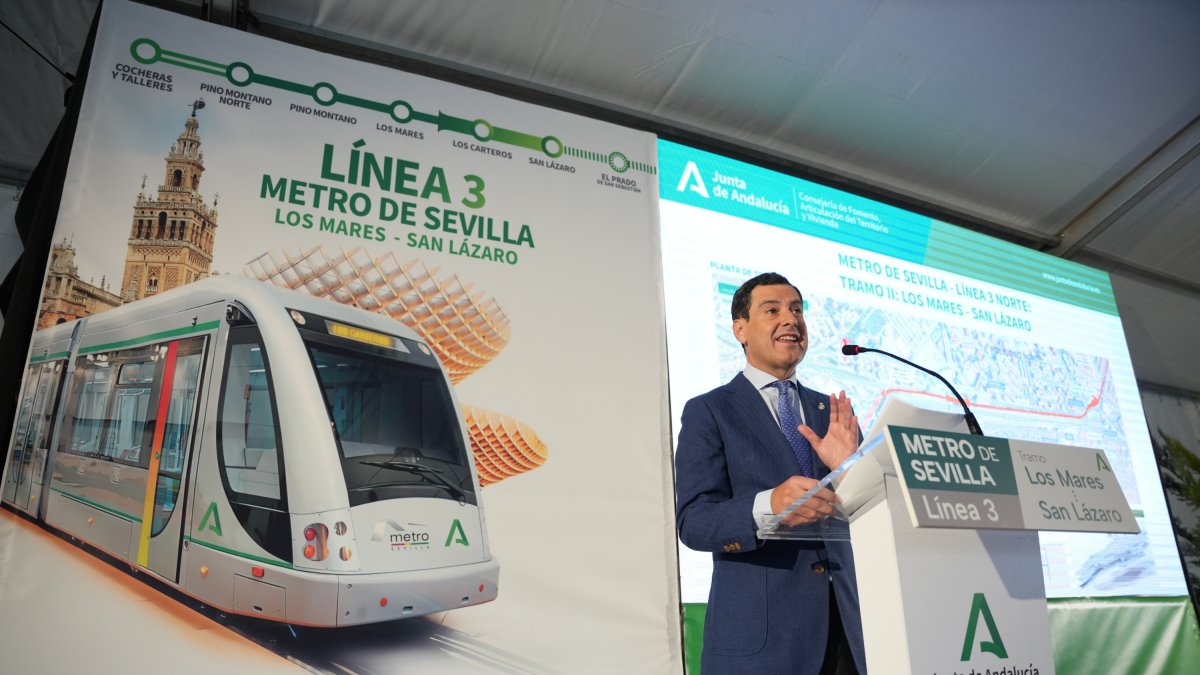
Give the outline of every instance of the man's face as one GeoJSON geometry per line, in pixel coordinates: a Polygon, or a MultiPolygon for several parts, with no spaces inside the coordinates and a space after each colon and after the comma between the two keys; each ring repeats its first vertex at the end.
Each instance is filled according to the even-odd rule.
{"type": "Polygon", "coordinates": [[[747,360],[749,364],[780,379],[787,379],[793,374],[796,366],[804,357],[808,346],[808,336],[803,314],[803,303],[797,291],[789,285],[766,285],[753,288],[750,296],[749,319],[735,319],[733,328],[736,339],[744,345],[747,360]]]}

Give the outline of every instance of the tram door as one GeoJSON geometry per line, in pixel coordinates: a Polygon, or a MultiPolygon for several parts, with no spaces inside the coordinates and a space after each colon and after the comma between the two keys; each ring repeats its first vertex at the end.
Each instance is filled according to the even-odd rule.
{"type": "Polygon", "coordinates": [[[4,481],[3,498],[18,508],[36,516],[38,505],[35,501],[40,497],[53,429],[54,418],[65,369],[65,359],[30,364],[26,372],[25,386],[21,393],[9,463],[9,469],[4,481]]]}
{"type": "Polygon", "coordinates": [[[157,370],[157,397],[152,403],[156,408],[150,430],[151,444],[142,520],[137,552],[138,564],[173,582],[177,582],[183,525],[186,515],[184,489],[197,418],[198,390],[201,385],[206,337],[202,336],[171,341],[158,346],[159,361],[163,364],[157,370]]]}

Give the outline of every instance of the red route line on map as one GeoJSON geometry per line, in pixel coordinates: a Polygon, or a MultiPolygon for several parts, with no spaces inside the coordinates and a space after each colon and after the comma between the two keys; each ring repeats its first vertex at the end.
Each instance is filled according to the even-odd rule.
{"type": "MultiPolygon", "coordinates": [[[[970,407],[977,409],[981,408],[1026,414],[1073,419],[1081,419],[1087,415],[1090,410],[1098,406],[1100,402],[1100,397],[1107,379],[1108,367],[1106,362],[1098,392],[1078,415],[1007,407],[974,402],[964,397],[970,407]]],[[[895,393],[905,393],[914,395],[925,396],[954,403],[959,402],[953,396],[936,394],[926,391],[897,388],[884,390],[877,398],[873,408],[878,411],[884,400],[889,396],[895,393]]]]}

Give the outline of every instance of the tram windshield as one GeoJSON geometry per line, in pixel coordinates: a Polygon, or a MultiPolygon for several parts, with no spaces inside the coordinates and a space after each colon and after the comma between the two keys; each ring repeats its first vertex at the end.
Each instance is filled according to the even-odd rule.
{"type": "Polygon", "coordinates": [[[477,504],[468,458],[457,415],[447,384],[439,369],[340,346],[310,340],[306,341],[335,428],[351,506],[387,499],[414,497],[442,498],[477,504]]]}

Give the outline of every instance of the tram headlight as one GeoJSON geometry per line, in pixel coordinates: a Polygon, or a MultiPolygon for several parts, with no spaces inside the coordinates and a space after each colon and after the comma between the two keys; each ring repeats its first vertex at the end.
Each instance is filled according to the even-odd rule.
{"type": "Polygon", "coordinates": [[[320,561],[325,560],[328,556],[328,538],[329,532],[327,526],[321,523],[314,523],[304,527],[303,534],[306,543],[303,549],[304,556],[308,559],[314,561],[320,561]]]}

